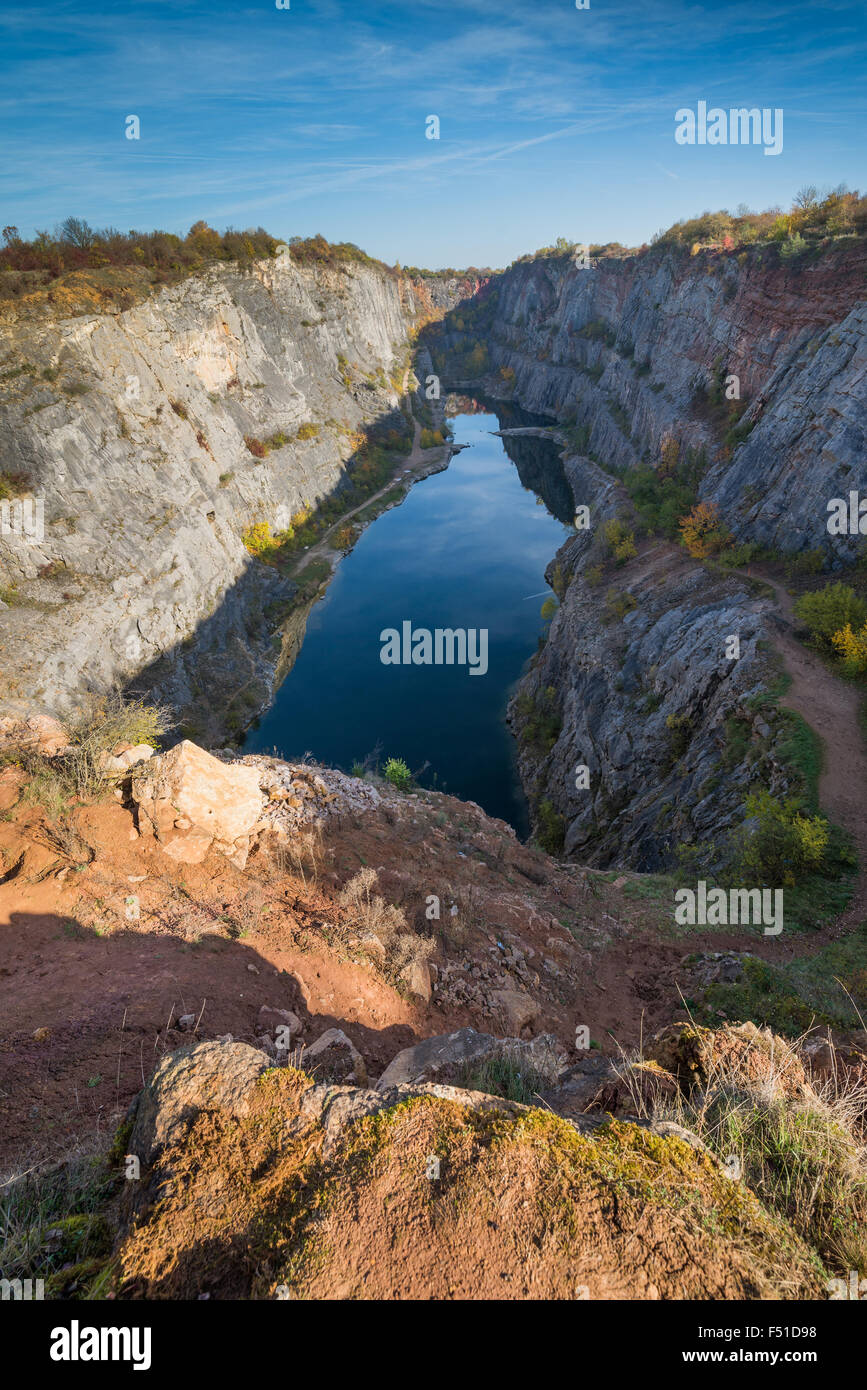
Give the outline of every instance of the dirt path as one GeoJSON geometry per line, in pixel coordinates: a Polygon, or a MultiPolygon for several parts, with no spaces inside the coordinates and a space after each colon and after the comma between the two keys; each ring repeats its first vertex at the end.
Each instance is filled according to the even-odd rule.
{"type": "Polygon", "coordinates": [[[743,577],[761,580],[774,590],[779,606],[779,613],[774,622],[774,644],[782,657],[792,684],[779,704],[801,715],[820,738],[822,746],[822,768],[819,780],[819,797],[822,810],[852,835],[859,858],[859,873],[855,893],[849,906],[833,926],[831,935],[844,935],[867,918],[867,757],[859,721],[860,694],[856,688],[835,676],[820,659],[794,636],[794,608],[792,598],[782,585],[766,574],[748,570],[741,572],[743,577]]]}

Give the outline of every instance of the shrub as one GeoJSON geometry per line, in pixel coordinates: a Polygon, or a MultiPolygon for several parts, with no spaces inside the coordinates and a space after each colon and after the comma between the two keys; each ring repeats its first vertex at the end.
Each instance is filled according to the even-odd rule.
{"type": "Polygon", "coordinates": [[[278,543],[276,539],[272,534],[270,524],[266,522],[260,522],[252,525],[244,531],[242,538],[245,546],[249,553],[260,558],[273,552],[278,543]]]}
{"type": "Polygon", "coordinates": [[[628,527],[625,522],[619,519],[613,518],[606,522],[603,528],[604,538],[618,564],[623,564],[637,554],[633,533],[628,527]]]}
{"type": "Polygon", "coordinates": [[[605,601],[605,620],[609,622],[622,620],[627,613],[637,608],[637,603],[633,596],[627,592],[612,587],[607,590],[605,601]]]}
{"type": "Polygon", "coordinates": [[[318,437],[319,429],[318,425],[308,422],[300,426],[296,436],[298,440],[304,441],[318,437]]]}
{"type": "Polygon", "coordinates": [[[805,815],[797,798],[777,799],[765,788],[749,794],[744,805],[749,822],[735,838],[735,854],[732,864],[732,874],[745,880],[751,877],[763,886],[794,886],[800,879],[824,867],[829,841],[829,824],[823,817],[805,815]]]}
{"type": "Polygon", "coordinates": [[[781,242],[779,249],[780,257],[784,260],[788,260],[801,256],[808,248],[808,244],[804,238],[797,232],[793,234],[790,232],[785,241],[781,242]]]}
{"type": "Polygon", "coordinates": [[[385,951],[387,972],[395,981],[411,963],[424,961],[433,953],[434,941],[412,932],[402,908],[387,902],[374,891],[378,886],[377,871],[367,865],[356,873],[339,895],[339,903],[348,912],[350,929],[359,934],[377,936],[385,951]]]}
{"type": "Polygon", "coordinates": [[[356,539],[356,530],[351,524],[347,523],[339,527],[335,533],[332,542],[333,547],[345,553],[352,549],[356,539]]]}
{"type": "Polygon", "coordinates": [[[679,522],[682,539],[690,555],[696,559],[702,559],[716,553],[731,543],[732,535],[720,520],[718,506],[712,502],[700,502],[679,522]]]}
{"type": "Polygon", "coordinates": [[[562,852],[565,839],[565,822],[563,816],[558,813],[549,799],[545,798],[540,801],[537,810],[538,829],[536,837],[541,848],[550,854],[556,855],[562,852]]]}
{"type": "Polygon", "coordinates": [[[548,685],[534,695],[524,691],[518,695],[515,704],[516,710],[522,721],[520,732],[521,739],[539,751],[546,753],[554,746],[562,728],[562,720],[557,701],[556,687],[548,685]]]}
{"type": "Polygon", "coordinates": [[[672,440],[669,462],[676,457],[677,461],[670,472],[664,457],[658,469],[645,465],[629,470],[624,479],[624,485],[639,514],[642,525],[648,533],[661,533],[674,540],[677,536],[680,520],[697,502],[697,487],[706,466],[705,451],[688,449],[682,457],[677,442],[672,440]]]}
{"type": "Polygon", "coordinates": [[[792,576],[819,574],[823,571],[825,563],[825,554],[821,547],[799,553],[787,562],[787,569],[792,576]]]}
{"type": "Polygon", "coordinates": [[[671,714],[666,719],[666,726],[669,731],[669,741],[671,758],[676,761],[682,757],[688,747],[692,730],[692,721],[689,715],[683,714],[671,714]]]}
{"type": "Polygon", "coordinates": [[[856,633],[849,622],[842,630],[832,634],[832,643],[841,658],[845,671],[851,675],[860,675],[867,672],[867,621],[856,633]]]}
{"type": "Polygon", "coordinates": [[[556,600],[550,595],[542,605],[540,612],[542,619],[547,622],[551,621],[556,613],[558,606],[556,600]]]}
{"type": "Polygon", "coordinates": [[[6,501],[26,494],[30,486],[28,477],[22,473],[10,473],[0,472],[0,501],[6,501]]]}
{"type": "Polygon", "coordinates": [[[661,478],[671,477],[677,470],[680,458],[680,446],[678,440],[670,434],[666,434],[661,441],[660,462],[658,472],[661,478]]]}
{"type": "Polygon", "coordinates": [[[387,760],[384,770],[384,776],[397,790],[407,791],[412,785],[412,775],[408,766],[404,760],[392,757],[387,760]]]}
{"type": "Polygon", "coordinates": [[[255,457],[260,458],[264,458],[267,453],[267,448],[265,444],[257,438],[252,436],[246,435],[244,439],[245,444],[250,453],[255,457]]]}
{"type": "Polygon", "coordinates": [[[795,615],[809,630],[812,636],[825,646],[830,648],[835,633],[841,632],[848,625],[859,628],[867,621],[867,603],[857,595],[853,589],[840,581],[802,596],[795,603],[795,615]]]}

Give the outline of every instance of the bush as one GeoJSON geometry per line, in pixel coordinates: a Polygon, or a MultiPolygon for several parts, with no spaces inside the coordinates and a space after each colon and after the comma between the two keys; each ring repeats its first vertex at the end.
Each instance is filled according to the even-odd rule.
{"type": "Polygon", "coordinates": [[[305,423],[299,427],[296,438],[299,440],[304,441],[317,437],[319,432],[319,428],[316,424],[310,423],[305,423]]]}
{"type": "Polygon", "coordinates": [[[339,895],[339,903],[347,912],[350,930],[360,935],[375,935],[385,950],[385,971],[396,983],[404,970],[413,963],[423,963],[433,952],[435,942],[412,931],[402,908],[387,902],[374,891],[379,885],[376,870],[367,865],[356,873],[339,895]]]}
{"type": "Polygon", "coordinates": [[[867,621],[859,631],[855,632],[850,623],[832,636],[832,644],[840,657],[845,671],[850,675],[861,675],[867,673],[867,621]]]}
{"type": "Polygon", "coordinates": [[[623,520],[613,518],[606,522],[603,528],[603,535],[618,565],[622,565],[637,554],[633,533],[623,520]]]}
{"type": "Polygon", "coordinates": [[[642,525],[649,534],[660,533],[674,540],[677,536],[680,520],[697,502],[697,487],[705,468],[706,460],[703,451],[689,449],[682,457],[677,442],[669,438],[663,445],[663,454],[659,469],[644,464],[629,471],[624,478],[624,485],[639,514],[642,525]]]}
{"type": "Polygon", "coordinates": [[[515,704],[516,710],[522,721],[520,732],[521,739],[537,750],[545,753],[549,752],[556,742],[562,728],[562,720],[558,706],[556,689],[552,686],[546,686],[534,695],[527,692],[518,695],[515,704]]]}
{"type": "Polygon", "coordinates": [[[404,760],[392,757],[387,760],[384,770],[384,776],[397,790],[406,791],[412,786],[412,775],[408,766],[404,760]]]}
{"type": "Polygon", "coordinates": [[[551,855],[556,855],[562,852],[565,839],[565,820],[555,809],[549,799],[545,798],[540,801],[537,810],[538,829],[536,837],[541,848],[551,855]]]}
{"type": "Polygon", "coordinates": [[[718,506],[712,502],[698,502],[688,515],[682,518],[679,524],[683,541],[690,555],[696,559],[702,559],[716,553],[732,543],[732,535],[720,520],[718,506]]]}
{"type": "Polygon", "coordinates": [[[803,254],[808,248],[808,243],[797,231],[795,234],[789,233],[785,241],[780,244],[779,251],[781,259],[788,260],[795,258],[803,254]]]}
{"type": "Polygon", "coordinates": [[[746,816],[754,824],[745,826],[736,838],[736,850],[731,871],[734,876],[747,881],[751,878],[761,886],[776,887],[794,887],[799,880],[824,868],[829,841],[830,829],[825,817],[805,815],[797,798],[777,799],[765,788],[748,795],[745,804],[746,816]]]}
{"type": "Polygon", "coordinates": [[[867,603],[857,595],[853,589],[839,581],[823,588],[800,596],[795,605],[795,616],[808,628],[812,636],[825,646],[830,648],[835,634],[840,632],[848,626],[859,628],[867,621],[867,603]]]}
{"type": "Polygon", "coordinates": [[[666,719],[666,726],[669,731],[670,756],[675,762],[682,757],[688,747],[692,730],[692,721],[689,715],[683,714],[671,714],[666,719]]]}
{"type": "Polygon", "coordinates": [[[627,592],[612,587],[607,590],[605,601],[605,612],[604,616],[606,622],[620,621],[631,611],[637,607],[637,603],[633,596],[627,592]]]}

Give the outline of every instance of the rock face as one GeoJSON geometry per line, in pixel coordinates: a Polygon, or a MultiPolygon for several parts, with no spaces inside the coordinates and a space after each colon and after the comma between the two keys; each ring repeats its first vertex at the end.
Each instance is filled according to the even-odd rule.
{"type": "Polygon", "coordinates": [[[796,1100],[804,1096],[807,1089],[807,1079],[803,1062],[787,1042],[767,1028],[760,1029],[750,1021],[713,1030],[682,1024],[670,1025],[650,1045],[648,1056],[673,1076],[686,1091],[694,1085],[706,1087],[723,1076],[745,1087],[760,1090],[769,1099],[773,1097],[796,1100]]]}
{"type": "Polygon", "coordinates": [[[520,740],[520,771],[545,847],[603,867],[615,862],[648,871],[669,867],[680,843],[702,844],[709,863],[722,861],[728,831],[743,820],[743,795],[761,760],[763,781],[783,793],[789,776],[778,755],[783,725],[752,705],[767,683],[773,605],[739,578],[716,576],[662,540],[619,569],[600,540],[605,520],[631,509],[617,478],[641,464],[657,466],[666,437],[705,457],[698,495],[718,505],[722,519],[738,539],[791,552],[822,547],[832,569],[852,559],[862,538],[827,534],[828,500],[867,490],[867,306],[863,303],[864,247],[860,245],[830,249],[807,269],[783,265],[772,248],[733,256],[710,251],[691,258],[660,249],[644,255],[598,259],[592,269],[579,270],[568,256],[519,262],[490,280],[471,305],[449,316],[429,336],[435,366],[449,382],[463,376],[467,350],[478,339],[486,344],[492,389],[567,427],[556,430],[575,503],[590,508],[590,527],[565,545],[547,574],[562,600],[545,643],[510,708],[511,720],[520,740]],[[737,376],[743,410],[735,440],[725,439],[725,422],[708,407],[707,386],[737,376]],[[725,642],[739,639],[739,656],[729,659],[725,642]],[[578,785],[578,769],[585,768],[590,785],[578,785]]]}
{"type": "Polygon", "coordinates": [[[855,558],[859,537],[828,537],[827,502],[854,489],[867,490],[867,305],[864,301],[865,250],[862,243],[830,249],[808,267],[781,264],[772,248],[736,256],[709,251],[693,257],[666,252],[597,260],[592,269],[578,269],[567,256],[518,262],[483,288],[478,304],[494,303],[463,335],[446,324],[440,366],[447,371],[476,335],[485,338],[491,367],[515,372],[514,398],[526,409],[573,421],[587,430],[587,453],[617,470],[658,459],[663,438],[672,433],[685,446],[705,447],[710,466],[701,486],[701,495],[716,501],[735,534],[790,553],[823,545],[833,563],[855,558]],[[704,406],[706,386],[723,371],[738,377],[748,438],[730,452],[704,406]]]}
{"type": "Polygon", "coordinates": [[[721,841],[728,829],[742,820],[741,807],[759,754],[765,759],[767,780],[774,790],[785,790],[785,775],[774,754],[782,726],[773,714],[753,708],[749,702],[763,690],[768,672],[768,617],[773,605],[737,577],[717,577],[661,541],[598,585],[588,581],[579,540],[560,553],[564,566],[576,565],[545,644],[510,711],[519,740],[521,776],[535,803],[546,799],[563,822],[563,849],[584,863],[606,865],[616,862],[651,872],[670,863],[677,843],[721,841]],[[547,749],[535,732],[538,712],[551,714],[560,726],[547,749]],[[613,613],[607,594],[615,585],[625,611],[613,613]],[[727,657],[727,639],[734,635],[740,644],[737,660],[727,657]],[[734,734],[742,741],[739,757],[729,754],[734,734]],[[586,767],[588,786],[579,785],[576,769],[586,767]]]}
{"type": "MultiPolygon", "coordinates": [[[[354,434],[366,422],[396,419],[411,326],[430,307],[424,291],[375,263],[348,264],[341,269],[301,265],[286,254],[248,269],[212,267],[125,310],[58,318],[50,306],[37,310],[6,303],[0,322],[0,470],[27,478],[34,496],[44,498],[44,535],[3,536],[0,546],[0,587],[16,587],[16,602],[2,612],[2,701],[14,711],[43,708],[61,717],[77,705],[83,686],[99,691],[141,675],[178,709],[204,690],[214,697],[221,682],[236,689],[238,668],[248,670],[267,689],[277,665],[267,613],[293,591],[270,570],[251,561],[242,539],[245,529],[262,521],[281,531],[301,509],[329,496],[345,477],[354,434]],[[247,443],[282,436],[286,442],[257,457],[247,443]]],[[[445,304],[460,287],[439,287],[445,304]]]]}
{"type": "Polygon", "coordinates": [[[212,846],[229,857],[239,868],[244,868],[251,841],[251,833],[258,822],[265,799],[259,785],[260,775],[257,768],[238,764],[226,765],[185,739],[167,753],[151,760],[143,774],[132,779],[132,797],[137,806],[140,833],[154,835],[164,852],[179,862],[194,864],[202,861],[212,846]]]}

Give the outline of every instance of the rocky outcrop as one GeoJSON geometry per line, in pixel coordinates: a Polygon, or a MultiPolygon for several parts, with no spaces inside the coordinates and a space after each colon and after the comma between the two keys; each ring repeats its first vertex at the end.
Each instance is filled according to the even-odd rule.
{"type": "Polygon", "coordinates": [[[517,1037],[503,1039],[477,1032],[471,1028],[462,1028],[451,1034],[432,1037],[404,1050],[394,1057],[377,1083],[377,1090],[387,1090],[395,1086],[411,1083],[430,1082],[453,1084],[459,1081],[466,1085],[466,1077],[484,1064],[505,1060],[517,1070],[525,1069],[536,1077],[556,1078],[561,1064],[557,1042],[553,1036],[543,1034],[526,1043],[517,1037]]]}
{"type": "Polygon", "coordinates": [[[266,1055],[238,1045],[203,1044],[166,1059],[139,1098],[129,1149],[141,1161],[140,1181],[125,1184],[122,1220],[110,1277],[117,1298],[530,1298],[633,1299],[819,1297],[822,1268],[806,1241],[721,1165],[699,1137],[672,1121],[627,1123],[578,1113],[568,1119],[494,1095],[428,1082],[405,1083],[385,1090],[315,1083],[292,1067],[267,1070],[266,1055]]]}
{"type": "Polygon", "coordinates": [[[670,862],[677,843],[702,841],[711,860],[712,843],[742,819],[740,810],[759,755],[764,758],[769,781],[776,791],[785,789],[786,774],[773,755],[780,727],[774,714],[751,707],[750,700],[762,692],[767,674],[767,621],[773,605],[738,578],[716,577],[660,541],[595,585],[577,568],[551,625],[549,637],[512,707],[523,780],[536,803],[545,798],[563,820],[563,849],[583,862],[607,865],[615,862],[653,871],[670,862]],[[740,642],[737,660],[729,656],[733,636],[740,642]],[[544,747],[545,727],[550,727],[551,747],[544,747]]]}

